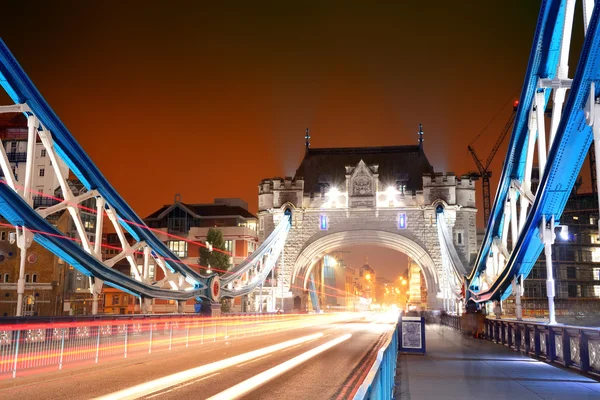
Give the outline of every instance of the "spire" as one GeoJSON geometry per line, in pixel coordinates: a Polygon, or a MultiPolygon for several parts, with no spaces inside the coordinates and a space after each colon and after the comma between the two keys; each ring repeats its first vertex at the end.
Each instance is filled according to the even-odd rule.
{"type": "Polygon", "coordinates": [[[423,132],[422,125],[420,122],[419,126],[419,130],[418,134],[419,136],[418,140],[419,144],[419,149],[422,150],[423,146],[423,132]]]}
{"type": "Polygon", "coordinates": [[[305,141],[306,152],[308,152],[310,147],[310,141],[309,128],[306,128],[305,141]]]}

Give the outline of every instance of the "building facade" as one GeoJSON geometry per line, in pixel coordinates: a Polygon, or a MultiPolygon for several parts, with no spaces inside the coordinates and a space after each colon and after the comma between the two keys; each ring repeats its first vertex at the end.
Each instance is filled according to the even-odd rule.
{"type": "MultiPolygon", "coordinates": [[[[212,204],[195,204],[183,203],[180,196],[176,196],[174,204],[165,205],[143,220],[154,232],[161,241],[165,242],[171,251],[183,261],[199,272],[206,273],[206,266],[198,265],[200,254],[200,246],[193,243],[205,244],[209,228],[216,228],[221,231],[225,240],[225,249],[230,255],[230,265],[234,266],[239,264],[255,251],[258,246],[258,235],[257,230],[258,218],[253,214],[249,212],[247,203],[240,199],[232,198],[216,198],[212,204]]],[[[177,306],[174,301],[155,300],[153,309],[155,313],[168,312],[174,312],[177,306]]],[[[248,299],[234,299],[232,311],[239,311],[257,308],[257,304],[248,304],[248,299]]],[[[195,306],[191,300],[185,306],[185,312],[193,312],[195,306]]],[[[162,278],[160,269],[155,269],[156,279],[162,278]]]]}
{"type": "Polygon", "coordinates": [[[285,309],[292,309],[294,299],[308,289],[306,277],[325,253],[356,244],[374,244],[400,251],[418,261],[427,284],[429,308],[441,308],[441,292],[439,276],[442,272],[442,259],[438,235],[436,208],[442,207],[458,254],[466,269],[477,254],[475,219],[475,184],[468,176],[458,178],[452,173],[434,173],[421,145],[383,147],[312,149],[307,144],[306,154],[294,177],[265,179],[259,184],[259,238],[264,241],[285,214],[291,215],[292,226],[284,251],[283,271],[277,277],[277,293],[283,293],[285,309]]]}
{"type": "MultiPolygon", "coordinates": [[[[598,232],[598,195],[594,193],[579,194],[574,191],[568,201],[560,221],[561,226],[565,226],[566,230],[559,229],[552,247],[552,261],[555,284],[555,305],[557,320],[563,323],[574,323],[584,319],[589,323],[600,326],[600,238],[598,232]]],[[[546,287],[547,268],[543,251],[525,282],[522,303],[524,317],[548,318],[548,303],[546,287]]],[[[507,302],[507,311],[512,311],[514,301],[511,296],[507,302]]]]}

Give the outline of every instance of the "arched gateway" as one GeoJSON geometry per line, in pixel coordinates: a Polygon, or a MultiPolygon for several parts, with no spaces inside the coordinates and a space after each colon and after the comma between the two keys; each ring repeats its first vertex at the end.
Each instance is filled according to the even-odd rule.
{"type": "Polygon", "coordinates": [[[442,305],[443,266],[436,222],[436,209],[442,206],[458,254],[465,266],[469,266],[477,253],[475,193],[474,182],[467,177],[458,178],[452,173],[435,173],[423,150],[422,145],[381,147],[310,149],[307,140],[305,157],[293,178],[264,179],[259,186],[259,237],[263,241],[275,227],[282,215],[291,213],[292,227],[288,236],[276,285],[263,289],[263,294],[272,298],[278,308],[283,303],[285,309],[292,309],[298,297],[305,298],[310,273],[315,264],[326,254],[342,247],[347,248],[357,244],[369,244],[397,250],[406,254],[419,264],[426,280],[429,309],[440,309],[442,305]]]}

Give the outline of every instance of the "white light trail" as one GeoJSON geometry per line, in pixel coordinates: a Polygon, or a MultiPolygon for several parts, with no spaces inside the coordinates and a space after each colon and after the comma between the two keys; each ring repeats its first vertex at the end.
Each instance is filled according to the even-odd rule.
{"type": "Polygon", "coordinates": [[[323,344],[287,361],[261,373],[209,398],[208,400],[229,400],[241,397],[251,391],[282,374],[338,344],[350,339],[351,334],[347,334],[323,344]]]}
{"type": "Polygon", "coordinates": [[[324,333],[318,333],[312,335],[306,336],[263,348],[208,364],[170,375],[97,398],[97,400],[135,399],[178,384],[231,367],[250,360],[259,357],[302,343],[322,337],[324,333]]]}

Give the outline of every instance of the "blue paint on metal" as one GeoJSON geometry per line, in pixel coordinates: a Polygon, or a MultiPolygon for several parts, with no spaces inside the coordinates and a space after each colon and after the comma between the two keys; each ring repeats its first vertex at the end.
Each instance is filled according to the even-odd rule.
{"type": "Polygon", "coordinates": [[[395,385],[396,367],[400,336],[400,324],[397,323],[394,331],[390,338],[378,352],[375,362],[354,397],[354,400],[375,399],[393,399],[393,393],[395,385]]]}
{"type": "Polygon", "coordinates": [[[309,279],[309,292],[313,309],[314,310],[318,313],[321,311],[314,281],[314,277],[312,273],[311,272],[309,279]]]}
{"type": "Polygon", "coordinates": [[[200,283],[206,279],[181,261],[152,232],[148,230],[144,223],[109,183],[79,145],[36,88],[2,40],[0,38],[0,84],[16,104],[26,104],[40,121],[52,134],[55,145],[61,157],[81,182],[85,185],[88,190],[96,189],[104,198],[123,220],[129,221],[122,226],[137,240],[143,240],[152,248],[155,253],[169,260],[172,268],[186,277],[191,277],[200,283]]]}
{"type": "MultiPolygon", "coordinates": [[[[527,276],[533,267],[543,247],[540,237],[540,226],[544,218],[548,219],[553,216],[558,223],[592,140],[592,129],[587,125],[583,109],[587,100],[591,82],[598,82],[600,73],[600,39],[599,18],[600,8],[596,7],[593,12],[582,51],[580,60],[554,141],[548,155],[548,159],[543,177],[540,182],[537,195],[520,237],[506,267],[492,286],[485,292],[471,294],[474,300],[481,301],[504,299],[511,293],[511,280],[516,275],[527,276]]],[[[517,116],[517,120],[509,146],[498,191],[484,240],[473,271],[467,278],[470,283],[469,287],[473,290],[476,278],[485,268],[493,237],[499,237],[503,222],[504,205],[512,179],[522,180],[526,157],[527,121],[539,78],[554,78],[559,51],[558,42],[562,33],[562,24],[555,22],[561,19],[565,6],[564,1],[546,1],[542,5],[526,78],[517,116]]]]}
{"type": "Polygon", "coordinates": [[[118,271],[107,267],[94,257],[83,250],[78,244],[66,237],[51,224],[34,211],[24,200],[4,182],[0,186],[0,212],[12,225],[24,227],[35,232],[34,240],[47,249],[63,259],[83,274],[101,279],[108,284],[137,296],[181,300],[185,300],[199,296],[205,296],[206,287],[193,291],[176,291],[159,288],[139,282],[129,276],[118,271]]]}

